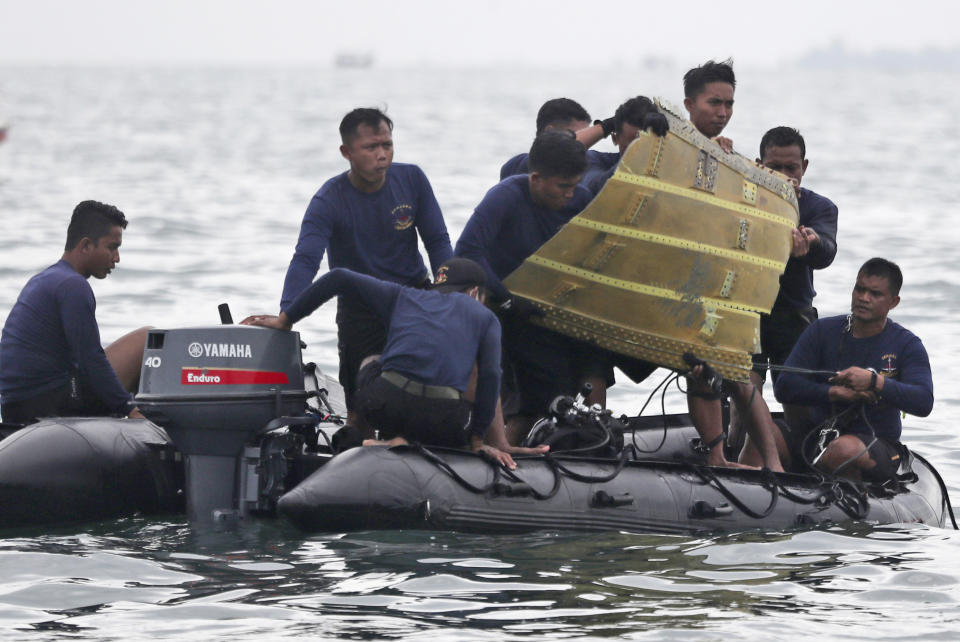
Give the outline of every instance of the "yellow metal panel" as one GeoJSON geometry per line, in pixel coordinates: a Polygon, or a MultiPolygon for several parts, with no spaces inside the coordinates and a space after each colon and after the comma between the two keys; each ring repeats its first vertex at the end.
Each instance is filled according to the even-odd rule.
{"type": "Polygon", "coordinates": [[[670,133],[662,138],[643,131],[623,156],[613,177],[587,207],[504,281],[513,294],[537,302],[547,314],[539,323],[577,339],[669,367],[683,370],[682,353],[690,351],[712,363],[725,377],[746,381],[751,366],[750,354],[759,351],[759,314],[770,310],[778,291],[780,278],[791,248],[791,229],[796,227],[798,216],[795,192],[782,176],[759,167],[741,155],[727,154],[670,108],[660,103],[670,122],[670,133]]]}

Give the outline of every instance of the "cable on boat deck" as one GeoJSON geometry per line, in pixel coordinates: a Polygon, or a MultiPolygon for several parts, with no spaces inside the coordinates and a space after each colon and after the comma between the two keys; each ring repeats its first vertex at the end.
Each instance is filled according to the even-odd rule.
{"type": "MultiPolygon", "coordinates": [[[[761,485],[770,492],[770,501],[764,509],[757,511],[746,505],[720,478],[713,467],[684,462],[658,462],[684,467],[698,476],[703,484],[711,486],[745,515],[754,519],[764,519],[774,511],[781,495],[786,498],[799,504],[820,506],[835,505],[852,519],[861,520],[867,516],[869,509],[869,492],[851,481],[843,479],[828,480],[822,477],[818,483],[819,489],[813,497],[804,497],[793,492],[770,469],[761,469],[761,485]]],[[[539,500],[548,500],[558,492],[562,475],[586,483],[604,483],[613,479],[621,473],[627,461],[626,448],[618,460],[612,473],[604,476],[594,476],[582,475],[571,470],[559,462],[555,456],[545,454],[544,458],[553,473],[554,481],[551,491],[544,493],[539,491],[514,472],[504,469],[493,460],[483,457],[493,470],[493,481],[483,486],[478,486],[467,480],[441,457],[420,444],[411,444],[411,448],[442,470],[463,487],[476,494],[494,493],[504,495],[529,495],[539,500]],[[512,481],[517,485],[504,484],[501,480],[502,476],[512,481]]],[[[952,507],[950,513],[953,520],[952,507]]]]}
{"type": "MultiPolygon", "coordinates": [[[[528,495],[540,500],[550,499],[558,493],[563,477],[584,483],[606,483],[620,476],[632,455],[655,453],[666,443],[669,428],[665,406],[665,397],[671,383],[675,383],[682,392],[679,373],[672,372],[651,391],[637,418],[622,417],[620,421],[631,429],[631,444],[622,446],[616,460],[608,460],[613,466],[613,471],[602,475],[587,475],[576,472],[560,458],[602,449],[615,440],[613,429],[595,412],[586,426],[554,426],[554,432],[548,435],[543,443],[559,442],[573,434],[583,435],[585,427],[595,434],[599,427],[600,439],[585,446],[547,453],[541,457],[553,474],[553,487],[545,493],[535,488],[514,471],[508,470],[489,457],[480,455],[493,470],[493,479],[485,485],[478,486],[465,479],[450,463],[418,442],[409,446],[469,491],[478,494],[495,493],[499,495],[528,495]],[[655,449],[647,450],[637,444],[636,421],[660,391],[663,421],[663,437],[655,449]]],[[[870,510],[869,497],[895,496],[909,483],[919,478],[912,471],[899,475],[889,483],[881,484],[861,483],[823,473],[807,455],[811,438],[851,419],[853,412],[859,412],[872,432],[862,404],[847,409],[810,431],[803,439],[801,449],[804,463],[811,473],[803,473],[810,478],[812,494],[806,495],[795,492],[775,473],[766,467],[759,472],[759,484],[771,494],[767,507],[757,510],[747,505],[722,479],[714,467],[687,461],[651,461],[659,465],[679,466],[693,472],[703,484],[714,489],[743,514],[757,520],[764,519],[773,513],[781,496],[796,504],[823,508],[832,505],[854,520],[865,519],[870,510]]],[[[939,485],[954,528],[959,529],[944,481],[937,471],[921,455],[912,454],[932,471],[939,485]]],[[[699,508],[706,511],[705,502],[695,502],[692,514],[699,508]]],[[[838,470],[848,465],[863,453],[862,452],[842,463],[838,470]]]]}
{"type": "Polygon", "coordinates": [[[779,497],[779,483],[771,477],[775,474],[767,468],[761,469],[761,485],[771,492],[770,504],[762,511],[758,513],[747,506],[731,491],[722,483],[710,467],[698,466],[691,466],[692,471],[699,476],[705,485],[710,485],[746,515],[755,519],[762,519],[770,515],[776,507],[779,497]]]}

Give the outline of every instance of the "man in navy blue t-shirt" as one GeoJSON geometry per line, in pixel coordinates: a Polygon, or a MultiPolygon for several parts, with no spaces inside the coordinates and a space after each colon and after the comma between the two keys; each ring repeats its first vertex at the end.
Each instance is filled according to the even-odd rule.
{"type": "MultiPolygon", "coordinates": [[[[619,150],[617,157],[618,161],[641,132],[648,129],[658,136],[665,136],[669,130],[669,123],[665,116],[659,112],[651,100],[644,96],[637,96],[627,100],[618,107],[613,118],[612,140],[619,150]]],[[[584,184],[586,188],[595,196],[599,193],[608,180],[617,170],[618,162],[614,162],[605,172],[594,175],[592,179],[584,184]]]]}
{"type": "MultiPolygon", "coordinates": [[[[760,141],[760,157],[755,162],[787,176],[795,186],[799,205],[799,225],[793,231],[791,255],[780,278],[780,290],[770,313],[761,316],[760,327],[762,352],[754,356],[755,369],[750,378],[761,388],[765,380],[767,362],[778,365],[784,363],[800,335],[817,317],[817,309],[812,305],[816,294],[813,284],[814,270],[821,270],[831,265],[837,253],[837,237],[838,209],[830,200],[800,185],[808,164],[804,139],[796,129],[780,126],[766,132],[760,141]]],[[[793,410],[788,405],[785,409],[789,420],[793,410]]],[[[774,380],[778,378],[778,370],[771,373],[774,380]]]]}
{"type": "MultiPolygon", "coordinates": [[[[816,321],[802,333],[785,364],[793,369],[782,373],[775,383],[775,397],[783,403],[811,405],[813,426],[835,418],[840,436],[830,442],[817,465],[825,470],[858,479],[882,482],[896,473],[902,453],[900,442],[902,428],[900,412],[926,417],[931,412],[934,400],[932,378],[928,356],[919,338],[888,318],[888,312],[899,304],[902,273],[897,265],[885,259],[873,257],[860,268],[852,294],[851,313],[816,321]],[[835,372],[832,377],[804,374],[796,370],[835,372]]],[[[796,459],[800,454],[795,446],[791,453],[796,459]]]]}
{"type": "Polygon", "coordinates": [[[530,323],[529,316],[543,314],[535,305],[522,299],[515,299],[501,282],[590,202],[591,194],[578,184],[586,168],[585,147],[568,131],[548,131],[536,137],[529,154],[530,174],[509,177],[489,190],[467,223],[457,243],[455,254],[476,260],[487,272],[488,284],[495,301],[502,311],[505,372],[513,375],[506,386],[511,398],[504,408],[511,443],[517,443],[528,431],[534,417],[546,412],[551,401],[558,395],[574,395],[585,381],[595,386],[590,401],[603,402],[610,368],[607,358],[596,348],[530,323]]]}
{"type": "MultiPolygon", "coordinates": [[[[429,445],[463,447],[486,452],[502,463],[513,468],[513,460],[507,453],[502,424],[492,427],[499,432],[491,439],[503,449],[483,444],[494,419],[500,385],[500,325],[495,315],[484,306],[486,276],[482,267],[469,259],[453,258],[439,268],[435,285],[429,290],[410,288],[343,269],[332,269],[286,306],[278,316],[251,316],[241,323],[287,330],[332,297],[348,295],[362,299],[387,326],[387,340],[382,354],[369,356],[360,367],[355,398],[357,407],[385,441],[369,443],[394,445],[414,440],[429,445]]],[[[547,449],[522,449],[533,454],[547,449]]]]}
{"type": "MultiPolygon", "coordinates": [[[[577,102],[568,98],[555,98],[545,102],[538,112],[536,120],[536,136],[548,131],[556,130],[573,132],[579,141],[589,148],[612,133],[613,118],[609,118],[604,121],[598,121],[591,126],[589,113],[577,102]]],[[[587,167],[579,183],[585,187],[597,176],[615,166],[619,158],[619,154],[588,149],[586,153],[587,167]]],[[[529,174],[528,153],[521,153],[511,158],[501,167],[500,180],[516,175],[529,174]]]]}
{"type": "MultiPolygon", "coordinates": [[[[341,153],[351,166],[349,170],[327,181],[314,196],[304,216],[297,245],[284,281],[281,308],[289,304],[310,285],[327,250],[331,269],[341,267],[405,286],[422,287],[431,280],[418,248],[418,234],[425,247],[434,271],[452,255],[451,244],[441,212],[429,182],[420,168],[409,164],[393,163],[392,121],[378,109],[360,108],[349,112],[340,123],[341,153]]],[[[344,387],[350,423],[357,426],[361,420],[353,411],[353,392],[359,365],[364,358],[382,351],[386,336],[382,321],[358,298],[340,298],[337,311],[340,382],[344,387]]]]}
{"type": "Polygon", "coordinates": [[[14,423],[30,423],[41,417],[91,415],[142,417],[134,405],[131,393],[137,389],[147,328],[141,328],[119,339],[104,350],[95,316],[96,302],[88,278],[103,279],[115,268],[127,221],[123,213],[114,206],[92,201],[82,201],[74,210],[68,229],[64,253],[58,262],[31,278],[21,292],[5,323],[0,340],[0,399],[3,421],[14,423]]]}
{"type": "MultiPolygon", "coordinates": [[[[665,136],[669,130],[669,123],[665,116],[659,112],[651,100],[644,96],[637,96],[627,100],[617,108],[613,120],[612,140],[619,148],[618,158],[624,154],[640,133],[648,129],[658,136],[665,136]]],[[[656,365],[639,359],[617,354],[611,354],[611,362],[626,374],[633,382],[638,383],[644,380],[657,369],[656,365]]],[[[605,172],[594,177],[586,186],[594,196],[598,194],[611,176],[617,171],[617,162],[605,172]]]]}
{"type": "Polygon", "coordinates": [[[720,135],[732,117],[736,80],[731,60],[717,62],[710,60],[702,65],[687,71],[683,77],[684,95],[684,105],[689,114],[690,121],[700,133],[717,143],[726,153],[733,152],[733,141],[726,137],[720,135]]]}

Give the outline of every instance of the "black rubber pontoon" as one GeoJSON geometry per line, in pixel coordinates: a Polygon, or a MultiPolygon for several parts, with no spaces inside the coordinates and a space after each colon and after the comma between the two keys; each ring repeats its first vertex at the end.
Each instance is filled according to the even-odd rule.
{"type": "Polygon", "coordinates": [[[896,488],[885,490],[835,479],[825,481],[815,476],[716,468],[679,461],[623,461],[555,456],[523,458],[511,474],[470,453],[413,447],[363,447],[342,453],[278,500],[278,511],[306,531],[339,531],[406,528],[487,532],[519,532],[537,530],[622,530],[653,533],[691,533],[758,529],[781,530],[820,524],[859,521],[878,523],[921,523],[944,527],[948,502],[930,465],[911,455],[902,470],[906,473],[896,488]]]}
{"type": "Polygon", "coordinates": [[[23,428],[0,441],[0,528],[47,525],[112,518],[140,513],[147,514],[183,512],[182,464],[166,433],[148,420],[102,418],[63,418],[47,419],[23,428]]]}

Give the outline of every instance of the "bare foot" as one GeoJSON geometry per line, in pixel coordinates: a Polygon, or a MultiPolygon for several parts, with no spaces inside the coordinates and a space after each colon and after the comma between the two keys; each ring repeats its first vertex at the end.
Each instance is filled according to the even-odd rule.
{"type": "Polygon", "coordinates": [[[546,453],[550,450],[550,445],[538,445],[540,446],[530,447],[510,446],[504,450],[512,455],[541,455],[546,453]]]}
{"type": "Polygon", "coordinates": [[[391,447],[405,445],[409,445],[409,442],[405,438],[398,436],[388,440],[365,439],[362,443],[363,446],[384,446],[391,447]]]}
{"type": "Polygon", "coordinates": [[[727,460],[725,467],[731,468],[751,470],[759,470],[762,468],[756,466],[749,465],[727,460]]]}

